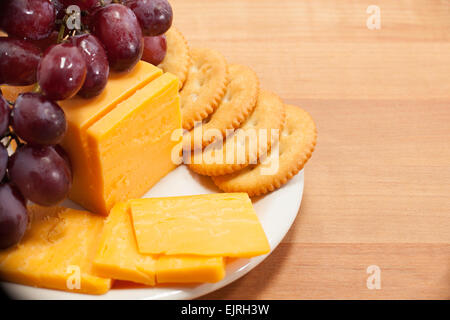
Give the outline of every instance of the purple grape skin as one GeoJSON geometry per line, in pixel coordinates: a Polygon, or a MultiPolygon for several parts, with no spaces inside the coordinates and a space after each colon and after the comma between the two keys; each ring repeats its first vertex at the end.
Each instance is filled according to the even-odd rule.
{"type": "Polygon", "coordinates": [[[164,34],[167,30],[171,27],[173,18],[173,12],[171,6],[167,0],[126,0],[125,5],[132,9],[136,16],[141,26],[144,36],[156,36],[164,34]]]}
{"type": "Polygon", "coordinates": [[[0,24],[9,36],[13,36],[18,38],[34,40],[39,40],[48,37],[55,25],[55,10],[54,5],[47,0],[6,0],[2,8],[0,19],[0,24]]]}
{"type": "Polygon", "coordinates": [[[49,35],[49,36],[43,39],[34,41],[29,41],[32,43],[37,47],[43,52],[44,52],[51,46],[57,43],[59,32],[55,30],[49,35]]]}
{"type": "Polygon", "coordinates": [[[53,146],[54,150],[58,153],[59,156],[63,158],[71,171],[72,171],[72,166],[70,158],[68,154],[61,145],[58,144],[53,146]]]}
{"type": "MultiPolygon", "coordinates": [[[[57,0],[51,0],[52,4],[54,5],[55,11],[55,15],[56,19],[63,19],[66,14],[65,10],[66,8],[66,7],[61,1],[57,0]]],[[[56,29],[59,29],[59,25],[58,28],[56,29]]]]}
{"type": "Polygon", "coordinates": [[[100,5],[100,1],[98,0],[61,0],[62,3],[67,7],[71,5],[76,5],[82,10],[90,10],[100,5]]]}
{"type": "Polygon", "coordinates": [[[0,187],[0,249],[5,249],[20,242],[26,230],[28,222],[28,214],[26,206],[26,201],[17,188],[9,184],[2,184],[0,187]]]}
{"type": "Polygon", "coordinates": [[[5,98],[1,95],[0,96],[0,136],[2,136],[7,130],[9,125],[10,113],[10,108],[8,103],[5,98]]]}
{"type": "Polygon", "coordinates": [[[28,143],[44,145],[53,145],[61,142],[67,130],[67,123],[65,113],[57,103],[52,101],[38,93],[22,93],[17,99],[14,107],[12,111],[12,127],[14,131],[20,138],[28,143]]]}
{"type": "Polygon", "coordinates": [[[7,166],[9,157],[7,149],[0,143],[0,181],[2,181],[6,173],[7,166]]]}
{"type": "Polygon", "coordinates": [[[39,48],[28,41],[20,40],[4,37],[0,37],[0,84],[5,84],[19,86],[23,86],[30,85],[36,82],[36,77],[38,64],[41,58],[41,52],[39,48]]]}
{"type": "Polygon", "coordinates": [[[12,183],[17,186],[23,195],[28,199],[40,205],[47,206],[55,205],[66,198],[70,190],[72,179],[72,175],[69,167],[66,162],[55,150],[52,146],[40,146],[26,145],[19,148],[10,158],[8,165],[8,173],[12,183]]]}
{"type": "Polygon", "coordinates": [[[85,98],[90,98],[99,95],[103,90],[107,84],[109,73],[109,65],[105,50],[99,40],[95,36],[87,34],[71,38],[73,44],[79,48],[85,59],[87,70],[86,78],[83,86],[78,93],[81,96],[85,98]]]}
{"type": "Polygon", "coordinates": [[[37,79],[43,94],[52,100],[63,100],[68,99],[76,95],[83,85],[85,80],[87,71],[86,64],[83,54],[77,47],[70,43],[62,43],[50,47],[45,53],[38,66],[37,79]]]}
{"type": "Polygon", "coordinates": [[[141,59],[152,64],[156,66],[160,64],[164,59],[166,55],[167,51],[167,41],[165,35],[159,35],[161,36],[149,37],[144,37],[144,50],[143,55],[141,59]]]}
{"type": "Polygon", "coordinates": [[[91,21],[91,31],[101,42],[105,48],[111,69],[118,72],[131,70],[140,60],[143,52],[143,43],[142,32],[138,21],[132,10],[125,6],[120,4],[110,4],[96,11],[94,16],[91,21]]]}

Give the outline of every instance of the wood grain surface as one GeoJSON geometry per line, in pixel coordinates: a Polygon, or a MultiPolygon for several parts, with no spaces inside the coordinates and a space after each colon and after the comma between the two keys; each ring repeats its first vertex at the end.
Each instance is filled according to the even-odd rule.
{"type": "Polygon", "coordinates": [[[369,0],[318,0],[312,1],[290,0],[172,0],[175,14],[174,23],[185,35],[192,47],[210,47],[221,51],[229,61],[249,65],[258,73],[263,87],[279,94],[286,102],[298,105],[309,111],[317,123],[319,135],[317,149],[305,170],[305,187],[302,205],[296,222],[279,247],[259,266],[240,280],[203,298],[214,299],[450,299],[450,0],[369,0]],[[368,290],[366,283],[368,276],[366,269],[371,265],[379,266],[381,273],[381,290],[368,290]],[[381,30],[368,30],[366,22],[370,15],[366,11],[369,5],[378,5],[381,11],[381,30]]]}

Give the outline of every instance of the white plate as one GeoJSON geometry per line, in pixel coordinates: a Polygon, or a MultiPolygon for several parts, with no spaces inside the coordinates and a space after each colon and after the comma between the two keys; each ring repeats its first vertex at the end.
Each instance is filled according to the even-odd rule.
{"type": "MultiPolygon", "coordinates": [[[[4,283],[3,287],[11,297],[21,299],[193,299],[219,289],[243,276],[264,260],[269,255],[265,255],[249,259],[238,259],[227,265],[225,278],[218,283],[183,286],[178,286],[147,288],[119,289],[112,289],[107,294],[98,296],[72,293],[54,290],[44,289],[9,283],[4,283]]],[[[267,236],[271,247],[272,253],[288,231],[296,217],[301,203],[304,181],[303,170],[288,183],[280,189],[265,196],[253,200],[253,204],[267,236]]],[[[203,194],[219,192],[210,179],[191,172],[184,166],[180,166],[155,185],[144,197],[160,197],[203,194]]],[[[80,209],[75,205],[68,201],[62,205],[80,209]]]]}

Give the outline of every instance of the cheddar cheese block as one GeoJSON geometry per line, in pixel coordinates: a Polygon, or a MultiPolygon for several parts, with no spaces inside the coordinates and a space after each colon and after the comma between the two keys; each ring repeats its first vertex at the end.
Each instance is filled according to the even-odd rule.
{"type": "Polygon", "coordinates": [[[154,285],[157,283],[171,283],[216,282],[221,280],[225,276],[224,259],[219,257],[157,256],[140,254],[138,251],[128,206],[126,203],[118,203],[113,208],[106,222],[100,242],[98,252],[94,261],[94,269],[100,274],[106,277],[150,285],[154,285]]]}
{"type": "MultiPolygon", "coordinates": [[[[141,196],[146,192],[157,182],[176,167],[171,157],[173,148],[178,144],[179,140],[172,140],[172,133],[181,127],[180,99],[178,93],[178,80],[174,75],[166,73],[139,90],[133,95],[87,129],[87,147],[90,157],[89,165],[93,175],[89,179],[93,194],[88,198],[96,204],[90,206],[98,212],[107,213],[116,203],[141,196]]],[[[81,199],[86,190],[79,190],[81,199]]]]}
{"type": "Polygon", "coordinates": [[[114,76],[109,80],[105,90],[100,96],[89,100],[78,98],[60,102],[68,118],[68,131],[62,144],[70,156],[73,163],[74,180],[70,195],[71,199],[93,212],[107,215],[115,203],[132,198],[140,197],[160,179],[175,167],[171,159],[171,149],[179,142],[170,140],[171,131],[182,126],[178,92],[178,78],[168,73],[163,75],[160,69],[142,61],[131,72],[120,76],[114,76]]]}
{"type": "Polygon", "coordinates": [[[101,277],[93,271],[92,261],[96,253],[103,226],[103,219],[99,216],[87,212],[58,207],[46,208],[32,205],[29,209],[31,220],[30,225],[23,238],[19,244],[6,250],[0,251],[0,279],[28,285],[88,294],[103,294],[109,290],[112,282],[110,278],[101,277]]]}
{"type": "MultiPolygon", "coordinates": [[[[130,73],[118,74],[112,74],[108,80],[107,85],[104,90],[99,96],[89,99],[78,97],[63,101],[59,103],[64,110],[67,118],[68,129],[62,145],[69,155],[71,160],[73,173],[73,183],[69,197],[73,200],[94,213],[107,214],[107,210],[104,201],[100,201],[98,196],[102,189],[101,185],[104,177],[100,173],[95,171],[91,163],[96,160],[92,157],[94,150],[89,150],[87,142],[87,129],[102,117],[112,110],[119,103],[127,99],[139,89],[143,87],[162,74],[162,71],[149,64],[143,63],[139,63],[130,73]]],[[[127,140],[124,136],[123,141],[127,140]]]]}
{"type": "Polygon", "coordinates": [[[251,257],[266,254],[271,250],[263,229],[254,210],[250,199],[246,193],[223,193],[221,194],[213,194],[177,197],[139,199],[129,201],[139,252],[143,254],[188,255],[235,257],[251,257]]]}
{"type": "MultiPolygon", "coordinates": [[[[140,197],[147,191],[161,178],[176,167],[171,158],[172,148],[178,144],[181,138],[172,142],[171,135],[175,129],[181,129],[181,115],[178,89],[179,85],[177,77],[169,73],[163,74],[162,70],[148,63],[141,61],[129,73],[112,73],[104,90],[99,96],[89,99],[78,97],[58,102],[66,114],[68,129],[62,144],[71,159],[73,174],[73,183],[69,197],[90,211],[104,215],[118,202],[140,197]]],[[[4,95],[14,100],[20,91],[29,91],[32,87],[7,87],[2,87],[4,95]]]]}

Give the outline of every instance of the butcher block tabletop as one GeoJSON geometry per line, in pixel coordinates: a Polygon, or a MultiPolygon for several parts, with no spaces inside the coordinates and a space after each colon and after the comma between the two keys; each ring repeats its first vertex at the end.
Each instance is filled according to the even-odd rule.
{"type": "Polygon", "coordinates": [[[262,87],[276,92],[288,103],[298,105],[310,112],[318,128],[317,148],[305,169],[305,187],[301,207],[296,221],[280,245],[265,261],[244,277],[223,289],[203,297],[207,299],[450,299],[450,0],[318,0],[312,1],[290,0],[171,0],[175,14],[174,23],[185,35],[192,47],[209,47],[221,51],[229,61],[251,66],[259,75],[262,87]]]}

